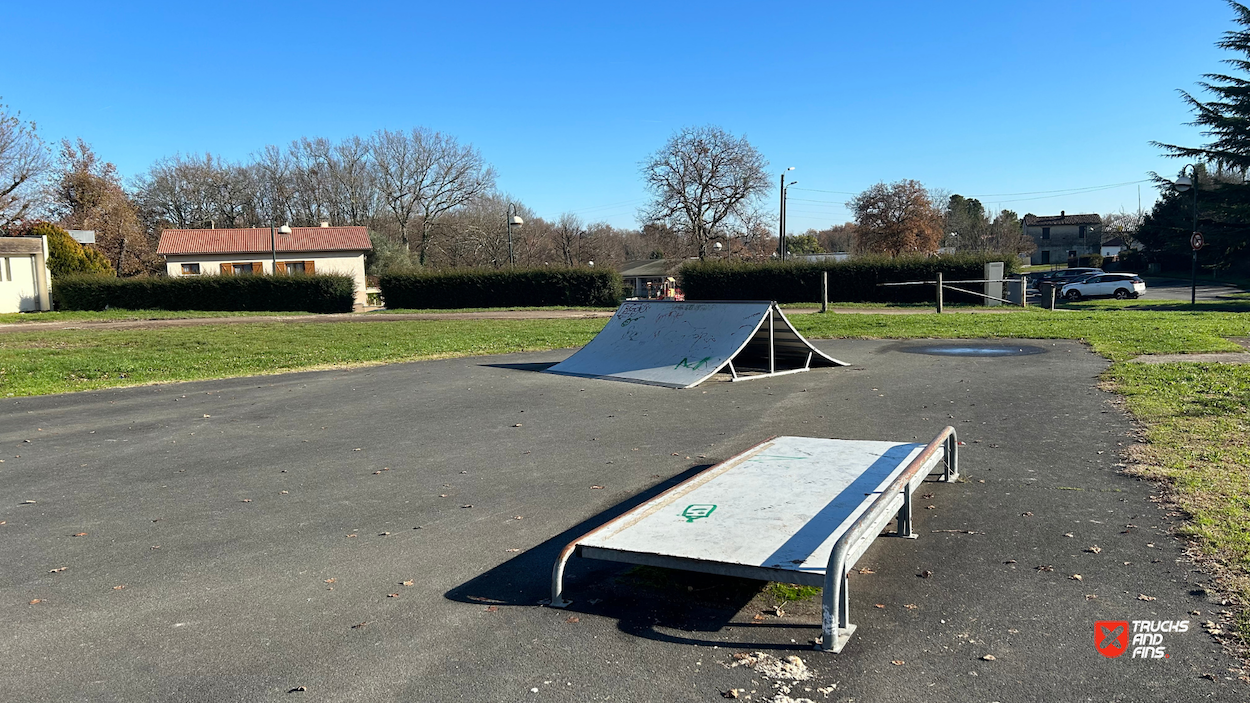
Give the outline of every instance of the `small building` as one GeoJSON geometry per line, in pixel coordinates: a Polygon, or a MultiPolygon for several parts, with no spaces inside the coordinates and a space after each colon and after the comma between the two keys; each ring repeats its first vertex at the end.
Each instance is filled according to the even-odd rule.
{"type": "Polygon", "coordinates": [[[356,281],[355,304],[366,305],[365,255],[372,247],[366,228],[362,226],[333,227],[324,224],[319,227],[292,227],[289,234],[273,233],[267,228],[227,229],[172,229],[162,231],[157,253],[165,257],[170,277],[210,275],[242,275],[275,274],[287,274],[337,273],[350,276],[356,281]]]}
{"type": "Polygon", "coordinates": [[[0,237],[0,313],[47,311],[51,309],[51,277],[47,266],[48,246],[46,236],[19,236],[15,237],[0,237]]]}
{"type": "Polygon", "coordinates": [[[1032,239],[1037,247],[1030,260],[1032,265],[1057,264],[1067,264],[1082,257],[1100,253],[1101,231],[1102,224],[1101,217],[1096,214],[1079,214],[1069,216],[1062,210],[1058,216],[1041,216],[1026,214],[1023,219],[1024,234],[1032,239]]]}
{"type": "Polygon", "coordinates": [[[1100,248],[1102,256],[1106,259],[1111,259],[1117,257],[1122,253],[1128,249],[1128,247],[1123,239],[1117,237],[1102,243],[1100,248]]]}
{"type": "Polygon", "coordinates": [[[649,259],[627,262],[621,268],[620,273],[631,298],[658,298],[671,297],[676,288],[676,275],[684,260],[649,259]]]}

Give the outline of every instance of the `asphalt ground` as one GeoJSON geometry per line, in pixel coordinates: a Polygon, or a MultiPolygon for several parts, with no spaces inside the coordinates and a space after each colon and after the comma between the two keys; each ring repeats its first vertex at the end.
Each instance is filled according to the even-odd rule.
{"type": "MultiPolygon", "coordinates": [[[[1181,300],[1186,301],[1191,300],[1191,282],[1187,280],[1168,278],[1149,278],[1147,282],[1147,291],[1141,298],[1146,299],[1181,300]]],[[[1230,284],[1200,283],[1193,287],[1192,292],[1196,300],[1209,301],[1229,300],[1246,291],[1230,284]]]]}
{"type": "Polygon", "coordinates": [[[789,683],[790,697],[820,701],[1067,701],[1246,700],[1235,663],[1199,625],[1222,609],[1169,533],[1177,517],[1158,505],[1153,485],[1121,475],[1118,453],[1133,440],[1130,422],[1097,383],[1107,362],[1073,341],[1020,342],[1046,351],[1028,356],[971,358],[902,353],[924,343],[842,340],[817,345],[854,366],[742,383],[712,382],[684,391],[537,373],[568,351],[449,360],[7,400],[0,407],[0,613],[0,686],[13,701],[713,701],[732,688],[744,699],[771,700],[780,684],[734,662],[735,652],[801,656],[815,678],[789,683]],[[542,608],[555,555],[568,541],[680,479],[776,434],[926,442],[948,423],[960,432],[962,482],[928,484],[917,493],[916,540],[880,537],[850,578],[851,620],[859,628],[838,656],[812,650],[820,619],[817,601],[786,605],[780,617],[760,583],[573,559],[567,583],[571,610],[542,608]],[[1167,659],[1105,658],[1094,649],[1094,622],[1100,620],[1189,620],[1187,633],[1163,635],[1167,659]]]}

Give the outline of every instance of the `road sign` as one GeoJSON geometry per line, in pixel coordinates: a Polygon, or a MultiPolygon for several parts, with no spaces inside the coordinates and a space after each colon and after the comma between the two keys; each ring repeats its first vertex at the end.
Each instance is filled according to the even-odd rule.
{"type": "Polygon", "coordinates": [[[1197,251],[1204,247],[1204,236],[1199,232],[1194,232],[1191,237],[1190,241],[1192,250],[1197,251]]]}

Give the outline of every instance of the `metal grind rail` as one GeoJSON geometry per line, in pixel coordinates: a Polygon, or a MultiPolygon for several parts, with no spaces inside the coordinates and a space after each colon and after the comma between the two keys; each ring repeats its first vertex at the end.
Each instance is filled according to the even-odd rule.
{"type": "Polygon", "coordinates": [[[553,566],[551,606],[566,607],[563,578],[567,561],[575,556],[747,578],[825,587],[821,649],[839,652],[855,628],[849,622],[848,572],[890,521],[898,519],[896,535],[912,539],[912,493],[941,462],[946,482],[958,477],[955,429],[947,427],[929,444],[794,437],[775,437],[707,470],[567,544],[553,566]]]}

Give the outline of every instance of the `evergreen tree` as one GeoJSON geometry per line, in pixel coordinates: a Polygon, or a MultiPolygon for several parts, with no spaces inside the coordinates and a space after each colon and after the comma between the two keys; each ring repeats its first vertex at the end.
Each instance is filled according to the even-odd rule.
{"type": "MultiPolygon", "coordinates": [[[[1205,79],[1197,84],[1216,98],[1205,103],[1184,90],[1179,91],[1185,101],[1194,109],[1196,116],[1193,124],[1204,128],[1203,133],[1213,139],[1204,147],[1189,147],[1151,142],[1167,151],[1169,156],[1192,159],[1216,164],[1245,174],[1250,168],[1250,79],[1221,73],[1204,74],[1205,79]]],[[[1234,20],[1242,29],[1228,31],[1215,46],[1240,53],[1242,57],[1224,59],[1223,62],[1246,74],[1250,74],[1250,9],[1241,3],[1230,0],[1229,4],[1237,15],[1234,20]]]]}

